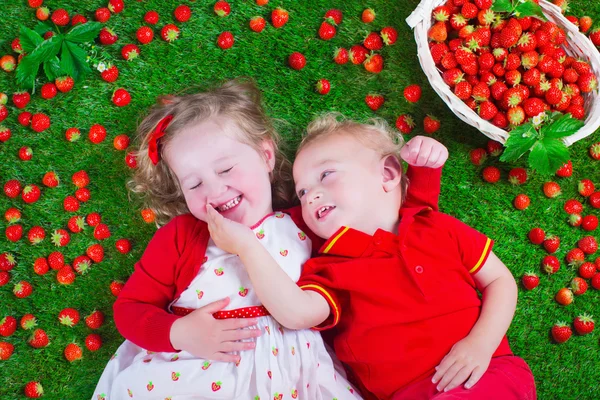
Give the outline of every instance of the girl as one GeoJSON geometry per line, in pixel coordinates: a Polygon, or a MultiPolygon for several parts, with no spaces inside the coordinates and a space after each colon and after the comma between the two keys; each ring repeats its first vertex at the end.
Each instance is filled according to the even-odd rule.
{"type": "MultiPolygon", "coordinates": [[[[210,237],[207,212],[215,212],[248,228],[290,279],[298,281],[303,263],[311,256],[311,233],[297,227],[302,221],[272,210],[289,204],[293,193],[290,164],[278,150],[279,138],[260,107],[260,92],[250,83],[231,81],[218,88],[203,93],[169,98],[154,107],[137,129],[141,144],[137,156],[138,166],[132,190],[146,195],[160,222],[169,222],[157,231],[114,305],[115,325],[126,339],[106,366],[94,393],[93,399],[151,398],[164,399],[355,399],[360,397],[346,379],[339,362],[332,360],[318,332],[311,330],[290,330],[278,323],[262,304],[239,257],[219,249],[210,237]]],[[[437,204],[439,176],[416,193],[415,198],[432,196],[437,204]]],[[[290,215],[301,215],[297,207],[290,215]]]]}

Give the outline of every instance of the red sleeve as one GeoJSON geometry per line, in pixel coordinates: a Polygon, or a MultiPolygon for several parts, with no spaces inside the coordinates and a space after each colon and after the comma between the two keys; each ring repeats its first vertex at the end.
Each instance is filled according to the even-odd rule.
{"type": "Polygon", "coordinates": [[[330,315],[324,322],[313,328],[316,330],[325,330],[335,327],[339,321],[341,314],[341,307],[335,289],[335,281],[332,265],[328,263],[322,262],[318,258],[309,260],[304,264],[302,274],[297,284],[301,289],[313,291],[322,296],[328,302],[330,309],[330,315]]]}
{"type": "Polygon", "coordinates": [[[175,218],[157,231],[149,243],[140,260],[136,263],[133,274],[128,280],[113,306],[115,324],[122,336],[144,349],[157,352],[171,352],[175,351],[170,342],[170,330],[172,325],[179,317],[167,312],[167,307],[174,298],[176,290],[176,267],[180,253],[177,247],[177,222],[175,218]]]}
{"type": "Polygon", "coordinates": [[[294,207],[287,209],[281,211],[289,215],[297,226],[302,231],[308,236],[311,241],[312,245],[312,256],[314,257],[318,255],[318,251],[325,242],[325,239],[320,238],[310,230],[304,221],[302,217],[302,213],[301,206],[294,206],[294,207]]]}
{"type": "Polygon", "coordinates": [[[406,174],[409,180],[409,184],[405,201],[403,207],[412,207],[427,206],[431,207],[434,211],[438,211],[438,206],[441,184],[441,179],[442,167],[435,169],[423,167],[415,167],[409,165],[406,174]]]}
{"type": "Polygon", "coordinates": [[[476,274],[485,263],[492,250],[494,242],[485,235],[455,218],[444,214],[439,214],[445,216],[442,222],[446,228],[454,238],[461,257],[462,263],[471,275],[476,274]]]}

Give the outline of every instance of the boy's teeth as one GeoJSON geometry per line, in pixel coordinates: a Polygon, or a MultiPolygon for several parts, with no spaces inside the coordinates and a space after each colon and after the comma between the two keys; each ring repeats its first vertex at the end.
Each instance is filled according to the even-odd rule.
{"type": "Polygon", "coordinates": [[[236,198],[231,200],[225,204],[221,206],[217,207],[218,211],[225,211],[233,207],[239,203],[241,199],[241,195],[236,198]]]}
{"type": "Polygon", "coordinates": [[[330,206],[326,206],[318,210],[318,217],[321,218],[323,212],[324,212],[330,209],[331,208],[333,207],[330,206]]]}

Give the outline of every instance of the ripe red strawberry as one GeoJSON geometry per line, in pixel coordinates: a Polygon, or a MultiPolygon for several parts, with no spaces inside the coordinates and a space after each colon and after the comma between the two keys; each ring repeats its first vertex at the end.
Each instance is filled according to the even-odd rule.
{"type": "Polygon", "coordinates": [[[361,15],[361,19],[363,23],[370,23],[375,19],[376,15],[376,14],[373,9],[368,8],[368,9],[363,10],[362,14],[361,15]]]}
{"type": "Polygon", "coordinates": [[[6,252],[0,254],[0,271],[9,271],[13,269],[16,265],[16,260],[12,254],[10,253],[6,253],[6,252]]]}
{"type": "Polygon", "coordinates": [[[600,208],[600,191],[599,191],[591,194],[588,198],[588,200],[590,204],[593,208],[600,208]]]}
{"type": "Polygon", "coordinates": [[[588,216],[583,217],[581,225],[582,229],[586,231],[592,231],[596,229],[598,225],[598,219],[596,216],[592,215],[588,215],[588,216]]]}
{"type": "Polygon", "coordinates": [[[128,136],[124,134],[122,134],[116,136],[113,141],[113,146],[118,150],[124,150],[129,146],[130,142],[130,140],[128,136]]]}
{"type": "Polygon", "coordinates": [[[88,225],[94,227],[98,225],[101,221],[101,217],[100,214],[94,212],[89,214],[86,217],[86,221],[88,225]]]}
{"type": "Polygon", "coordinates": [[[10,224],[17,222],[21,219],[21,213],[18,209],[10,207],[5,213],[5,218],[10,224]]]}
{"type": "Polygon", "coordinates": [[[552,255],[548,255],[543,258],[542,263],[542,269],[548,274],[553,274],[557,272],[560,268],[560,263],[557,257],[552,255]]]}
{"type": "Polygon", "coordinates": [[[174,9],[174,18],[179,22],[187,22],[191,17],[191,8],[186,5],[180,5],[174,9]]]}
{"type": "Polygon", "coordinates": [[[508,179],[511,184],[515,185],[519,185],[524,184],[527,180],[527,173],[525,169],[521,168],[512,168],[508,175],[508,179]]]}
{"type": "Polygon", "coordinates": [[[31,122],[31,127],[34,131],[39,133],[42,132],[50,127],[50,118],[46,115],[42,113],[35,113],[37,114],[33,114],[31,122]]]}
{"type": "Polygon", "coordinates": [[[104,250],[101,244],[91,244],[86,250],[86,255],[95,263],[99,263],[103,260],[104,256],[104,250]]]}
{"type": "Polygon", "coordinates": [[[59,270],[65,265],[64,262],[64,257],[62,253],[57,251],[51,253],[48,257],[48,262],[51,268],[55,270],[59,270]]]}
{"type": "Polygon", "coordinates": [[[6,142],[11,136],[11,130],[5,126],[1,125],[0,126],[0,142],[6,142]]]}
{"type": "MultiPolygon", "coordinates": [[[[101,76],[104,81],[109,82],[113,82],[117,80],[119,73],[118,68],[114,65],[110,65],[109,63],[109,66],[105,70],[101,72],[101,76]]],[[[139,51],[136,53],[133,50],[133,54],[140,54],[139,53],[139,51]]],[[[130,58],[131,55],[126,56],[130,58]]]]}
{"type": "Polygon", "coordinates": [[[383,96],[378,94],[367,94],[365,98],[365,102],[369,108],[375,111],[381,107],[384,103],[385,101],[383,96]]]}
{"type": "Polygon", "coordinates": [[[581,32],[586,33],[587,33],[592,26],[593,25],[593,21],[591,17],[588,16],[584,16],[579,19],[579,28],[581,32]]]}
{"type": "Polygon", "coordinates": [[[64,357],[68,360],[66,361],[72,362],[78,360],[82,358],[82,351],[80,347],[76,344],[74,343],[70,343],[65,347],[64,352],[64,357]]]}
{"type": "Polygon", "coordinates": [[[383,46],[383,41],[381,37],[378,33],[374,32],[370,32],[366,37],[363,42],[363,45],[366,49],[371,50],[380,50],[383,46]]]}
{"type": "Polygon", "coordinates": [[[555,253],[558,249],[560,245],[560,238],[556,236],[548,236],[543,242],[543,246],[546,251],[550,254],[551,254],[555,253]]]}
{"type": "Polygon", "coordinates": [[[22,329],[27,330],[33,329],[37,325],[37,321],[34,315],[30,314],[26,314],[21,318],[20,323],[20,325],[22,329]]]}
{"type": "Polygon", "coordinates": [[[579,276],[584,279],[589,279],[593,277],[596,274],[597,270],[595,264],[594,264],[590,262],[585,262],[579,267],[578,272],[579,276]]]}
{"type": "Polygon", "coordinates": [[[103,126],[99,124],[94,124],[96,125],[92,125],[89,131],[88,137],[91,142],[95,144],[98,144],[105,140],[107,134],[106,130],[103,126]]]}
{"type": "Polygon", "coordinates": [[[555,182],[545,182],[543,186],[543,191],[546,197],[551,198],[557,197],[557,196],[561,194],[561,189],[559,184],[555,182]]]}
{"type": "Polygon", "coordinates": [[[384,62],[383,57],[379,54],[373,54],[369,56],[368,56],[364,62],[363,64],[365,68],[368,72],[375,73],[379,73],[383,70],[384,62]]]}
{"type": "Polygon", "coordinates": [[[70,241],[70,236],[68,232],[66,230],[62,229],[55,229],[51,237],[51,240],[54,245],[58,247],[62,247],[67,245],[70,241]]]}
{"type": "Polygon", "coordinates": [[[224,50],[227,49],[231,48],[234,44],[234,37],[232,33],[228,31],[227,31],[220,33],[217,39],[217,43],[218,47],[224,50]]]}
{"type": "Polygon", "coordinates": [[[279,7],[272,11],[271,15],[271,19],[272,25],[276,28],[280,28],[282,27],[288,22],[289,18],[289,14],[286,10],[279,7]]]}
{"type": "Polygon", "coordinates": [[[16,225],[11,225],[6,228],[5,234],[8,240],[12,242],[16,242],[20,240],[22,238],[23,230],[22,226],[18,224],[14,224],[16,225]]]}
{"type": "Polygon", "coordinates": [[[25,396],[28,398],[41,398],[44,393],[43,387],[42,386],[39,382],[31,381],[26,384],[24,390],[25,396]]]}
{"type": "Polygon", "coordinates": [[[590,156],[595,160],[600,160],[600,142],[599,142],[591,145],[589,151],[590,156]]]}
{"type": "Polygon", "coordinates": [[[59,178],[58,177],[54,171],[50,171],[46,173],[42,179],[42,182],[45,186],[50,187],[54,187],[58,186],[59,182],[59,178]]]}
{"type": "Polygon", "coordinates": [[[500,42],[501,46],[507,49],[516,45],[518,41],[521,36],[523,30],[521,25],[515,18],[511,18],[503,29],[500,33],[500,42]]]}
{"type": "Polygon", "coordinates": [[[415,124],[414,120],[411,115],[407,114],[402,114],[397,118],[396,122],[396,126],[399,131],[404,134],[410,134],[414,128],[415,124]]]}
{"type": "Polygon", "coordinates": [[[80,205],[78,200],[73,196],[68,196],[64,199],[63,203],[63,207],[65,211],[70,212],[75,212],[79,210],[80,205]]]}
{"type": "Polygon", "coordinates": [[[124,283],[119,281],[112,281],[110,285],[109,284],[109,288],[113,296],[117,297],[120,293],[122,290],[124,286],[124,283]]]}
{"type": "Polygon", "coordinates": [[[325,20],[330,21],[330,23],[337,25],[340,25],[342,21],[343,17],[342,11],[338,9],[330,9],[325,13],[324,18],[325,20]]]}
{"type": "Polygon", "coordinates": [[[86,17],[80,14],[77,14],[73,16],[71,20],[71,25],[74,26],[87,23],[88,21],[86,17]]]}
{"type": "Polygon", "coordinates": [[[32,159],[33,153],[31,148],[29,147],[24,146],[19,149],[19,154],[18,152],[19,158],[23,161],[28,161],[32,159]]]}
{"type": "Polygon", "coordinates": [[[103,23],[107,22],[110,18],[111,14],[109,9],[105,7],[101,7],[103,8],[98,8],[95,12],[95,18],[98,22],[103,23]]]}
{"type": "Polygon", "coordinates": [[[28,232],[28,239],[32,245],[35,245],[41,242],[45,239],[46,234],[44,229],[40,226],[33,226],[28,232]]]}
{"type": "Polygon", "coordinates": [[[329,93],[331,87],[330,82],[326,79],[321,79],[316,83],[315,88],[318,93],[324,95],[328,93],[329,93]]]}
{"type": "Polygon", "coordinates": [[[418,102],[419,101],[421,97],[422,91],[421,87],[417,84],[413,84],[406,86],[403,92],[403,93],[406,100],[412,103],[418,102]]]}
{"type": "Polygon", "coordinates": [[[33,268],[35,273],[38,275],[45,275],[49,270],[49,266],[47,260],[43,257],[38,257],[34,262],[33,268]]]}
{"type": "Polygon", "coordinates": [[[288,59],[288,63],[290,67],[296,70],[300,70],[304,68],[306,64],[306,60],[304,55],[298,52],[295,52],[290,55],[288,59]]]}
{"type": "Polygon", "coordinates": [[[89,270],[91,265],[91,261],[88,256],[83,255],[76,257],[73,261],[73,268],[77,273],[82,275],[86,274],[89,270]]]}
{"type": "Polygon", "coordinates": [[[581,195],[585,197],[587,197],[591,195],[595,191],[595,187],[592,181],[588,179],[584,179],[578,182],[578,190],[581,195]]]}
{"type": "Polygon", "coordinates": [[[593,254],[598,250],[598,245],[596,239],[592,236],[586,236],[578,241],[578,248],[588,255],[593,254]]]}
{"type": "Polygon", "coordinates": [[[591,283],[592,287],[597,290],[600,290],[600,273],[596,273],[592,278],[591,283]]]}
{"type": "Polygon", "coordinates": [[[500,177],[500,171],[497,167],[489,166],[482,171],[482,175],[484,180],[489,183],[495,183],[499,181],[500,177]]]}
{"type": "Polygon", "coordinates": [[[448,37],[448,32],[446,24],[440,21],[434,24],[428,31],[428,38],[435,42],[441,43],[446,41],[448,37]]]}
{"type": "Polygon", "coordinates": [[[264,18],[260,16],[257,16],[250,19],[249,25],[251,30],[255,32],[259,33],[263,31],[266,25],[266,22],[264,18]]]}
{"type": "MultiPolygon", "coordinates": [[[[344,48],[337,48],[334,53],[334,62],[337,64],[342,65],[348,62],[349,58],[349,54],[347,50],[344,48]]],[[[600,155],[599,158],[600,160],[600,155]]]]}
{"type": "Polygon", "coordinates": [[[538,245],[542,244],[545,238],[545,233],[541,228],[537,227],[532,229],[531,229],[529,233],[528,232],[528,237],[532,244],[538,245]]]}
{"type": "Polygon", "coordinates": [[[136,33],[136,37],[141,44],[147,44],[151,42],[153,40],[154,34],[153,30],[149,27],[145,26],[143,26],[138,29],[136,33]]]}
{"type": "Polygon", "coordinates": [[[354,64],[360,64],[364,63],[367,57],[368,53],[367,49],[365,48],[361,45],[355,45],[350,48],[349,55],[349,57],[350,61],[354,64]]]}
{"type": "Polygon", "coordinates": [[[31,284],[29,282],[25,281],[21,281],[16,284],[15,285],[13,289],[13,294],[18,298],[24,298],[28,297],[32,294],[33,288],[31,284]]]}
{"type": "Polygon", "coordinates": [[[57,281],[61,284],[66,285],[72,284],[74,281],[76,276],[75,273],[71,267],[67,265],[64,266],[58,270],[56,277],[57,281]]]}
{"type": "Polygon", "coordinates": [[[43,3],[43,0],[28,0],[28,3],[29,7],[36,8],[41,7],[43,3]]]}
{"type": "Polygon", "coordinates": [[[68,92],[72,89],[74,85],[74,81],[72,77],[68,76],[62,76],[64,77],[59,77],[55,79],[55,83],[56,87],[60,92],[64,93],[68,92]]]}
{"type": "Polygon", "coordinates": [[[15,92],[12,97],[13,104],[19,109],[21,109],[25,107],[29,102],[31,97],[29,93],[25,91],[18,91],[20,92],[15,92]]]}
{"type": "Polygon", "coordinates": [[[556,175],[560,177],[569,177],[573,174],[573,169],[571,161],[569,160],[568,162],[564,164],[556,171],[556,175]]]}
{"type": "Polygon", "coordinates": [[[530,204],[530,199],[527,195],[523,194],[518,194],[515,198],[513,203],[515,208],[518,210],[525,210],[530,204]]]}
{"type": "Polygon", "coordinates": [[[583,210],[583,207],[581,203],[577,200],[573,199],[570,199],[565,202],[564,207],[564,211],[568,213],[569,214],[581,214],[583,210]]]}
{"type": "Polygon", "coordinates": [[[110,231],[107,225],[101,223],[97,225],[96,225],[94,229],[94,237],[98,240],[103,240],[110,237],[110,231]]]}
{"type": "Polygon", "coordinates": [[[485,149],[481,148],[477,148],[470,151],[470,159],[472,164],[478,166],[482,165],[485,160],[486,160],[487,156],[487,152],[485,149]]]}
{"type": "Polygon", "coordinates": [[[158,23],[159,19],[159,15],[156,11],[152,10],[147,12],[146,13],[144,16],[144,21],[149,24],[154,25],[158,23]]]}
{"type": "Polygon", "coordinates": [[[22,192],[21,195],[24,202],[29,204],[34,203],[39,200],[41,193],[40,189],[34,184],[29,184],[24,187],[22,192]]]}
{"type": "MultiPolygon", "coordinates": [[[[6,108],[5,104],[0,104],[0,122],[4,121],[8,116],[9,115],[7,107],[6,108]]],[[[19,114],[19,121],[22,125],[26,126],[29,124],[27,123],[23,124],[21,121],[21,114],[19,114]]]]}
{"type": "Polygon", "coordinates": [[[41,89],[41,97],[45,99],[50,99],[56,96],[58,92],[57,88],[55,84],[51,82],[48,82],[43,85],[41,89]]]}
{"type": "Polygon", "coordinates": [[[86,188],[80,188],[75,191],[75,196],[77,199],[78,200],[82,202],[86,202],[90,200],[91,194],[91,192],[86,188]]]}
{"type": "Polygon", "coordinates": [[[17,320],[12,316],[4,316],[0,321],[0,336],[6,337],[10,336],[16,331],[17,327],[17,320]]]}
{"type": "Polygon", "coordinates": [[[490,120],[494,118],[498,111],[497,107],[490,101],[484,101],[479,105],[478,110],[479,115],[482,119],[486,120],[490,120]]]}
{"type": "Polygon", "coordinates": [[[571,289],[565,288],[561,288],[557,293],[555,297],[555,300],[560,304],[564,306],[571,304],[573,300],[573,293],[571,289]]]}
{"type": "Polygon", "coordinates": [[[120,239],[116,241],[115,246],[117,250],[118,251],[123,254],[127,254],[131,249],[131,244],[129,240],[127,239],[120,239]]]}
{"type": "Polygon", "coordinates": [[[587,290],[588,289],[588,285],[586,281],[580,277],[576,277],[572,279],[570,286],[574,295],[580,295],[584,294],[587,290]]]}
{"type": "Polygon", "coordinates": [[[141,210],[141,215],[143,220],[147,223],[151,223],[155,221],[155,214],[153,210],[149,208],[146,208],[141,210]]]}
{"type": "Polygon", "coordinates": [[[591,333],[594,329],[594,321],[591,316],[587,314],[583,314],[576,317],[573,322],[575,330],[579,335],[585,335],[591,333]]]}
{"type": "Polygon", "coordinates": [[[100,44],[105,45],[111,45],[115,43],[118,39],[118,36],[113,29],[107,27],[103,27],[99,33],[99,40],[100,44]]]}
{"type": "Polygon", "coordinates": [[[398,34],[396,30],[392,27],[387,26],[389,27],[384,27],[380,32],[380,34],[382,38],[385,45],[393,45],[397,40],[398,34]]]}
{"type": "Polygon", "coordinates": [[[58,319],[60,323],[60,324],[65,325],[69,327],[71,327],[75,325],[79,322],[80,318],[80,314],[79,313],[76,309],[72,308],[64,308],[58,315],[58,319]]]}
{"type": "Polygon", "coordinates": [[[100,311],[95,309],[92,313],[85,318],[85,324],[91,329],[97,329],[101,327],[104,322],[104,314],[100,311]]]}
{"type": "MultiPolygon", "coordinates": [[[[124,59],[128,61],[134,60],[136,58],[140,55],[140,51],[139,47],[134,44],[126,44],[121,50],[121,54],[123,58],[124,59]]],[[[170,26],[168,25],[163,28],[163,32],[167,26],[170,26]]]]}
{"type": "Polygon", "coordinates": [[[231,11],[229,3],[225,1],[221,0],[220,0],[215,3],[213,9],[215,13],[215,14],[221,17],[224,17],[229,15],[231,11]]]}
{"type": "Polygon", "coordinates": [[[572,335],[572,331],[570,327],[564,322],[558,322],[551,328],[551,334],[555,342],[559,343],[563,343],[567,341],[572,335]]]}
{"type": "Polygon", "coordinates": [[[124,1],[122,0],[109,0],[108,9],[113,13],[117,14],[123,11],[124,7],[124,1]]]}
{"type": "Polygon", "coordinates": [[[100,335],[96,334],[90,334],[86,337],[85,341],[85,345],[88,350],[93,352],[98,350],[100,349],[102,345],[102,341],[100,335]]]}
{"type": "Polygon", "coordinates": [[[4,70],[6,72],[10,72],[14,71],[16,67],[17,61],[12,55],[5,55],[1,57],[0,58],[0,69],[4,70]]]}
{"type": "Polygon", "coordinates": [[[69,142],[73,142],[78,141],[81,135],[80,130],[77,128],[68,128],[65,132],[65,137],[69,142]]]}
{"type": "Polygon", "coordinates": [[[427,115],[424,119],[424,129],[425,133],[432,134],[434,133],[440,128],[441,124],[439,120],[435,117],[430,115],[427,115]]]}
{"type": "Polygon", "coordinates": [[[117,88],[113,94],[111,99],[113,103],[114,104],[119,107],[123,107],[128,105],[131,101],[131,97],[130,93],[126,90],[122,88],[117,88]]]}
{"type": "MultiPolygon", "coordinates": [[[[325,21],[321,23],[321,24],[318,31],[318,36],[323,40],[330,40],[335,37],[335,36],[337,32],[335,26],[331,24],[326,21],[325,21]]],[[[377,37],[379,37],[378,34],[377,37]]]]}
{"type": "Polygon", "coordinates": [[[82,231],[85,225],[85,222],[83,217],[79,216],[73,216],[69,218],[67,226],[72,233],[78,233],[82,231]]]}
{"type": "Polygon", "coordinates": [[[8,360],[12,355],[14,351],[14,345],[8,342],[0,341],[0,360],[8,360]]]}
{"type": "Polygon", "coordinates": [[[51,16],[51,21],[55,24],[59,26],[63,26],[68,25],[68,24],[70,20],[68,12],[64,9],[60,8],[54,11],[51,16]]]}
{"type": "Polygon", "coordinates": [[[528,272],[523,275],[522,279],[522,283],[526,290],[531,290],[535,288],[539,285],[540,280],[538,276],[534,273],[532,272],[528,272]]]}
{"type": "Polygon", "coordinates": [[[565,259],[566,263],[571,266],[578,267],[585,261],[585,256],[584,252],[580,249],[579,248],[575,248],[571,250],[566,254],[565,259]]]}

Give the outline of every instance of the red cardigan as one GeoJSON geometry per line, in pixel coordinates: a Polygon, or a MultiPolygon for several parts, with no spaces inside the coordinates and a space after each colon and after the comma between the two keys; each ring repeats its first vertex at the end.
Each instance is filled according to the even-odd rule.
{"type": "MultiPolygon", "coordinates": [[[[199,271],[206,249],[209,238],[209,234],[206,223],[197,219],[192,214],[185,214],[174,218],[158,230],[150,241],[140,260],[136,264],[133,272],[113,306],[115,324],[121,335],[142,348],[157,352],[176,352],[170,342],[170,330],[172,325],[179,317],[168,312],[167,308],[188,286],[199,271]]],[[[411,182],[404,205],[425,205],[437,210],[440,189],[441,169],[435,169],[409,167],[407,173],[411,182]]],[[[299,228],[305,232],[313,242],[314,254],[325,241],[311,232],[302,219],[300,206],[283,211],[290,215],[299,228]]]]}

